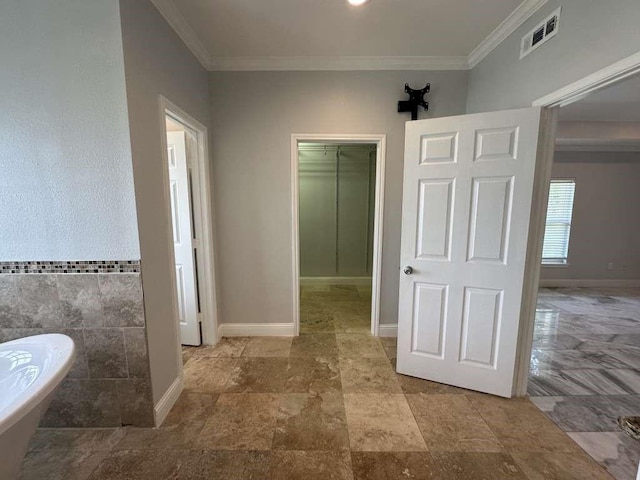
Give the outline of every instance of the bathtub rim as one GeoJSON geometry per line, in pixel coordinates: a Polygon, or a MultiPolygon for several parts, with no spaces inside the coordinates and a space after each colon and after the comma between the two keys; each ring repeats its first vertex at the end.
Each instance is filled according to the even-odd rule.
{"type": "Polygon", "coordinates": [[[37,407],[58,387],[69,371],[75,359],[76,353],[75,345],[72,339],[65,334],[49,333],[15,339],[4,343],[0,343],[0,350],[7,346],[24,345],[27,350],[29,345],[45,345],[61,353],[50,367],[49,372],[42,375],[24,392],[24,399],[22,394],[19,399],[0,412],[0,436],[17,423],[26,415],[37,407]]]}

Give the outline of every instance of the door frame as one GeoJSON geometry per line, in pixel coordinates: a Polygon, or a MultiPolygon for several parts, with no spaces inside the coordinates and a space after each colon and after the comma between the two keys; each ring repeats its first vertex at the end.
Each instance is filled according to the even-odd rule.
{"type": "Polygon", "coordinates": [[[300,270],[299,217],[299,166],[298,147],[299,143],[310,142],[332,144],[376,144],[376,168],[374,214],[373,249],[371,314],[371,334],[378,337],[380,333],[380,308],[383,238],[383,228],[386,140],[386,134],[291,134],[291,141],[292,240],[293,249],[293,303],[294,335],[300,335],[300,270]]]}
{"type": "Polygon", "coordinates": [[[524,397],[527,393],[528,374],[533,341],[536,308],[540,277],[542,247],[546,221],[546,214],[552,166],[554,161],[555,141],[559,109],[622,81],[629,77],[640,73],[640,51],[533,101],[532,106],[543,107],[542,112],[539,146],[547,149],[538,156],[541,160],[536,167],[528,248],[526,263],[525,283],[521,311],[521,324],[518,345],[515,385],[515,395],[524,397]]]}
{"type": "MultiPolygon", "coordinates": [[[[197,157],[192,166],[193,191],[191,193],[193,200],[193,212],[195,235],[198,239],[194,244],[201,254],[197,258],[197,282],[200,298],[201,311],[199,318],[201,322],[202,345],[215,345],[218,341],[218,320],[213,220],[212,215],[213,206],[208,147],[208,131],[206,127],[164,96],[159,95],[159,119],[161,123],[162,166],[165,202],[165,208],[169,230],[172,224],[169,190],[170,186],[169,177],[166,126],[166,115],[195,133],[197,145],[197,157]]],[[[170,280],[172,284],[175,332],[177,336],[176,354],[178,359],[179,374],[182,379],[182,352],[180,338],[177,291],[177,283],[175,269],[171,269],[170,280]]],[[[171,262],[175,265],[173,235],[170,230],[166,235],[170,245],[171,262]]]]}

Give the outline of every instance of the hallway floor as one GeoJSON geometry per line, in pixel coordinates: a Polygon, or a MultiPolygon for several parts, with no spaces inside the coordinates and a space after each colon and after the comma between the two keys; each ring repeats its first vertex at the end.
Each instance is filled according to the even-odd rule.
{"type": "Polygon", "coordinates": [[[301,286],[300,299],[300,333],[366,333],[371,331],[371,284],[367,285],[333,285],[301,286]]]}
{"type": "Polygon", "coordinates": [[[634,440],[621,431],[616,422],[619,416],[640,414],[640,289],[540,289],[530,372],[529,392],[532,401],[618,480],[635,480],[640,458],[640,441],[634,440]]]}
{"type": "MultiPolygon", "coordinates": [[[[396,374],[394,370],[396,344],[393,338],[375,338],[366,333],[306,333],[294,338],[262,337],[224,339],[214,347],[185,348],[185,391],[160,429],[132,428],[85,430],[39,430],[24,461],[21,479],[107,480],[222,479],[308,480],[313,479],[398,479],[495,480],[610,479],[609,475],[570,438],[527,399],[507,400],[396,374]]],[[[338,316],[331,322],[334,329],[344,329],[338,316]]]]}

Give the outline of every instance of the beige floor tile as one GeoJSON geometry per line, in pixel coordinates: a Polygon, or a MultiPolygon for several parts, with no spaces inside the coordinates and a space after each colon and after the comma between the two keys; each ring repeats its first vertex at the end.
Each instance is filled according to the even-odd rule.
{"type": "Polygon", "coordinates": [[[189,391],[205,393],[218,393],[223,391],[232,371],[238,360],[234,358],[217,358],[201,357],[199,358],[192,358],[184,367],[184,387],[185,391],[189,391]]]}
{"type": "Polygon", "coordinates": [[[279,393],[284,391],[284,386],[287,375],[288,358],[251,358],[243,357],[238,360],[230,375],[225,387],[225,392],[230,393],[240,393],[244,392],[263,393],[279,393]]]}
{"type": "Polygon", "coordinates": [[[550,421],[540,410],[527,399],[505,399],[489,395],[477,394],[471,394],[467,396],[474,407],[481,414],[504,448],[508,451],[537,452],[554,452],[575,453],[581,451],[575,442],[550,421]]]}
{"type": "Polygon", "coordinates": [[[324,393],[322,394],[285,394],[281,396],[276,429],[272,448],[283,450],[321,450],[325,451],[349,449],[349,443],[343,398],[341,393],[324,393]]]}
{"type": "MultiPolygon", "coordinates": [[[[90,480],[129,480],[170,479],[176,478],[183,463],[184,450],[119,450],[111,453],[98,467],[90,477],[90,480]]],[[[49,480],[50,477],[41,477],[49,480]]]]}
{"type": "Polygon", "coordinates": [[[338,317],[334,319],[334,329],[336,333],[361,334],[365,334],[370,335],[371,329],[371,320],[369,315],[363,315],[363,318],[348,318],[338,317]]]}
{"type": "Polygon", "coordinates": [[[285,384],[285,392],[290,393],[309,393],[340,392],[342,389],[341,376],[337,357],[318,357],[314,358],[300,357],[289,358],[289,363],[287,373],[287,378],[285,384]]]}
{"type": "Polygon", "coordinates": [[[368,334],[336,334],[336,338],[340,357],[376,357],[387,358],[379,339],[368,334]]]}
{"type": "Polygon", "coordinates": [[[611,480],[612,478],[603,467],[597,464],[594,460],[584,453],[567,454],[561,453],[513,453],[512,456],[530,480],[611,480]]]}
{"type": "Polygon", "coordinates": [[[433,464],[433,479],[453,480],[528,480],[525,475],[510,455],[503,453],[458,452],[454,453],[432,452],[433,464]]]}
{"type": "MultiPolygon", "coordinates": [[[[400,374],[396,374],[396,378],[400,384],[404,393],[407,394],[421,393],[434,394],[463,394],[472,393],[471,391],[440,383],[400,374]]],[[[397,358],[390,358],[390,362],[394,371],[396,371],[397,358]]]]}
{"type": "Polygon", "coordinates": [[[386,354],[388,358],[393,359],[397,358],[397,339],[394,337],[380,337],[380,341],[386,354]]]}
{"type": "Polygon", "coordinates": [[[313,479],[332,480],[351,480],[353,479],[349,452],[325,452],[303,451],[273,451],[271,454],[271,467],[269,480],[309,480],[313,479]]]}
{"type": "Polygon", "coordinates": [[[159,428],[144,428],[128,427],[122,430],[124,438],[116,445],[116,449],[130,450],[153,449],[188,449],[193,447],[194,442],[205,423],[213,413],[218,395],[189,392],[183,392],[165,420],[159,428]]]}
{"type": "Polygon", "coordinates": [[[433,478],[432,460],[430,454],[425,452],[352,452],[352,465],[354,476],[354,480],[388,480],[411,479],[421,480],[433,478]]]}
{"type": "Polygon", "coordinates": [[[342,388],[345,393],[402,393],[402,390],[387,358],[340,358],[340,366],[342,382],[342,388]]]}
{"type": "Polygon", "coordinates": [[[201,357],[219,358],[222,357],[240,357],[243,351],[250,338],[251,337],[223,337],[215,346],[207,346],[195,347],[192,356],[196,358],[201,357]]]}
{"type": "Polygon", "coordinates": [[[428,447],[430,451],[461,452],[501,452],[502,448],[498,440],[480,415],[473,407],[465,395],[441,395],[411,394],[406,397],[428,447]]]}
{"type": "Polygon", "coordinates": [[[344,399],[351,449],[355,451],[427,451],[426,446],[413,415],[403,394],[345,394],[344,399]]]}
{"type": "Polygon", "coordinates": [[[198,448],[213,450],[267,450],[271,449],[276,422],[279,400],[278,395],[268,394],[244,394],[221,394],[217,402],[213,414],[206,422],[195,443],[198,448]]]}
{"type": "Polygon", "coordinates": [[[29,451],[62,450],[99,451],[110,451],[120,442],[124,435],[123,429],[119,428],[102,428],[96,429],[85,428],[81,429],[38,429],[32,438],[29,445],[29,451]]]}
{"type": "Polygon", "coordinates": [[[293,337],[252,337],[244,348],[242,355],[244,357],[288,357],[290,352],[293,337]]]}
{"type": "Polygon", "coordinates": [[[270,452],[266,451],[191,451],[184,460],[183,464],[176,477],[170,480],[246,480],[251,479],[260,480],[269,478],[270,460],[270,452]]]}
{"type": "Polygon", "coordinates": [[[93,472],[108,455],[108,452],[94,452],[86,450],[74,450],[70,451],[53,449],[55,450],[29,452],[23,461],[20,475],[18,480],[85,480],[89,478],[93,472]]]}
{"type": "Polygon", "coordinates": [[[183,365],[187,363],[192,357],[198,347],[182,346],[182,359],[183,365]]]}
{"type": "Polygon", "coordinates": [[[304,334],[293,338],[290,354],[291,357],[336,357],[338,354],[338,350],[335,333],[322,333],[320,334],[304,334]]]}

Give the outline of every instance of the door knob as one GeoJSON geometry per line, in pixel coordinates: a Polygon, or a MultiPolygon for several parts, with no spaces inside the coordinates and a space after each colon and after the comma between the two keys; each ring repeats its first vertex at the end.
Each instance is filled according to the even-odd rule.
{"type": "Polygon", "coordinates": [[[403,270],[403,272],[407,275],[411,275],[413,272],[413,268],[410,266],[405,266],[403,270]]]}

